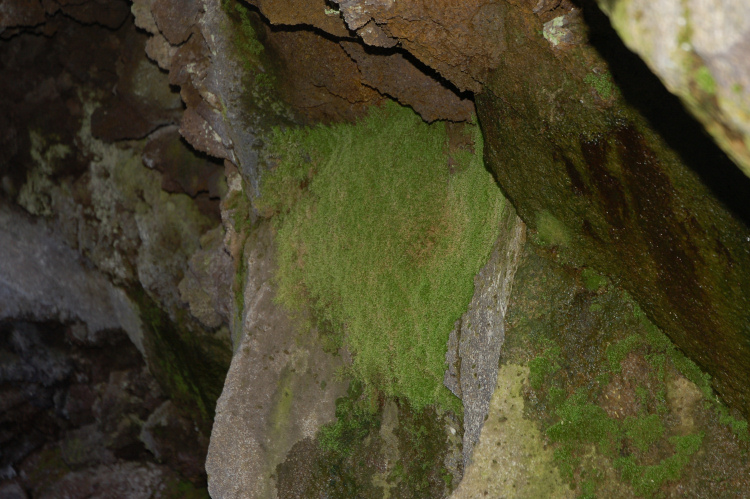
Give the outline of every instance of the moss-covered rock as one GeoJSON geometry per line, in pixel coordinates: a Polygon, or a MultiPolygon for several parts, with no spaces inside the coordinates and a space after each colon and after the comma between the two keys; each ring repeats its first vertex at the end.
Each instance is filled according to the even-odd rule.
{"type": "Polygon", "coordinates": [[[711,388],[710,378],[691,361],[648,319],[628,293],[609,282],[601,282],[594,290],[590,284],[590,271],[560,264],[554,248],[529,245],[517,272],[507,316],[506,336],[496,394],[478,445],[474,463],[467,468],[466,477],[483,477],[485,489],[506,491],[515,484],[515,497],[677,497],[686,492],[695,497],[733,497],[748,487],[749,466],[747,422],[721,404],[711,388]],[[529,487],[546,487],[542,492],[529,487]]]}
{"type": "Polygon", "coordinates": [[[599,269],[625,286],[646,312],[694,360],[714,377],[718,392],[732,404],[750,414],[750,388],[745,381],[750,375],[750,260],[746,200],[750,198],[750,185],[722,153],[709,141],[639,61],[626,51],[596,12],[586,11],[591,44],[556,46],[545,40],[540,21],[518,9],[508,35],[508,49],[484,92],[477,97],[478,112],[485,136],[486,160],[521,217],[534,232],[538,241],[551,247],[565,260],[599,269]]]}
{"type": "MultiPolygon", "coordinates": [[[[452,326],[465,310],[473,291],[473,277],[487,260],[498,233],[503,198],[483,166],[481,156],[468,147],[452,149],[444,123],[427,125],[411,110],[393,103],[373,111],[357,124],[278,131],[270,147],[276,167],[265,177],[256,207],[276,216],[279,266],[276,275],[279,286],[279,300],[293,310],[309,303],[323,322],[328,323],[338,346],[346,345],[354,355],[352,373],[358,380],[391,396],[404,397],[419,409],[434,403],[458,411],[458,401],[443,385],[446,345],[452,326]]],[[[481,149],[481,133],[473,126],[474,148],[481,149]]]]}

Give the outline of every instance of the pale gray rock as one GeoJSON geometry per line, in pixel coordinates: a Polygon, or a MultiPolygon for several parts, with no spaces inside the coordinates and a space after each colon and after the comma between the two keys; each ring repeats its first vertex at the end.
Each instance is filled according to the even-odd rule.
{"type": "Polygon", "coordinates": [[[446,361],[449,367],[445,375],[444,384],[462,400],[464,408],[463,460],[465,470],[469,463],[473,449],[478,440],[496,385],[500,352],[505,336],[505,315],[513,281],[525,239],[525,226],[507,201],[501,221],[500,233],[488,262],[474,278],[475,292],[467,310],[459,320],[450,335],[446,361]]]}
{"type": "Polygon", "coordinates": [[[609,16],[615,29],[628,47],[640,55],[653,72],[662,80],[668,90],[680,97],[687,107],[702,123],[717,143],[746,174],[750,176],[750,56],[750,3],[744,0],[598,0],[599,5],[609,16]]]}
{"type": "Polygon", "coordinates": [[[231,312],[230,307],[232,299],[230,286],[233,278],[233,267],[232,260],[223,243],[224,231],[221,226],[208,232],[201,237],[201,248],[195,252],[188,262],[188,268],[183,279],[180,283],[179,288],[182,299],[189,303],[191,313],[207,327],[214,328],[224,324],[228,324],[231,312]]]}
{"type": "Polygon", "coordinates": [[[88,335],[96,336],[109,330],[120,329],[125,331],[141,353],[145,355],[141,325],[137,309],[122,290],[112,285],[104,275],[86,265],[77,253],[64,244],[40,221],[33,221],[19,211],[15,212],[0,205],[0,320],[22,318],[37,321],[75,322],[86,324],[88,335]]]}

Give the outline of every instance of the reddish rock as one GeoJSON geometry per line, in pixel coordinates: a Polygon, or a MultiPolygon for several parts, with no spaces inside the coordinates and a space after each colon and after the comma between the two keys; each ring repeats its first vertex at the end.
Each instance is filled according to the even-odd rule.
{"type": "Polygon", "coordinates": [[[348,55],[356,62],[362,76],[363,83],[397,100],[403,104],[411,106],[425,121],[431,122],[437,120],[466,121],[470,119],[475,107],[470,98],[462,98],[454,91],[419,69],[405,57],[399,53],[384,55],[368,53],[361,44],[350,42],[341,42],[348,55]]]}
{"type": "Polygon", "coordinates": [[[290,104],[309,122],[330,122],[344,120],[351,121],[363,114],[370,105],[381,101],[382,97],[378,92],[364,85],[357,65],[339,44],[310,31],[278,31],[270,34],[268,38],[268,46],[276,55],[280,63],[280,82],[281,92],[290,104]]]}
{"type": "Polygon", "coordinates": [[[249,0],[249,3],[257,7],[271,24],[277,25],[314,27],[338,37],[352,37],[353,35],[346,26],[334,4],[325,0],[249,0]]]}

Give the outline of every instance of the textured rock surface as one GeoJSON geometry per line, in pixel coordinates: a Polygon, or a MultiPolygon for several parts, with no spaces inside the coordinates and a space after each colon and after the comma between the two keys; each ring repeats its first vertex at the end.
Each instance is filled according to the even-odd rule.
{"type": "MultiPolygon", "coordinates": [[[[198,485],[206,484],[202,464],[208,442],[201,438],[192,421],[173,409],[168,419],[160,418],[166,397],[146,367],[141,354],[122,331],[114,327],[105,334],[93,338],[82,323],[63,324],[56,322],[35,323],[3,320],[0,325],[0,422],[2,429],[0,436],[0,486],[8,490],[17,489],[32,497],[91,497],[93,487],[106,487],[109,498],[120,488],[121,497],[132,497],[138,489],[140,469],[158,469],[158,473],[150,475],[147,488],[153,494],[164,491],[187,477],[198,485]],[[164,449],[170,435],[180,435],[181,454],[165,452],[150,454],[139,439],[139,434],[154,418],[161,421],[160,449],[164,449]]],[[[188,482],[184,482],[185,490],[195,490],[188,482]]]]}
{"type": "MultiPolygon", "coordinates": [[[[68,473],[76,474],[59,487],[70,497],[91,496],[95,487],[110,487],[110,496],[197,494],[196,485],[206,487],[203,461],[207,446],[206,432],[231,354],[228,332],[220,323],[229,304],[218,303],[229,294],[217,284],[204,306],[215,306],[207,327],[191,317],[177,287],[190,267],[187,261],[200,246],[200,234],[219,223],[218,198],[222,193],[221,170],[175,137],[174,126],[157,135],[163,139],[149,148],[143,140],[112,144],[104,141],[143,137],[158,126],[176,123],[183,108],[167,77],[143,54],[146,38],[129,19],[129,2],[92,0],[77,2],[44,2],[44,22],[33,28],[16,27],[3,30],[0,52],[5,77],[0,81],[2,106],[0,176],[3,199],[0,255],[3,265],[2,289],[3,375],[11,376],[2,396],[3,456],[2,479],[13,478],[35,497],[56,484],[68,473]],[[151,419],[165,433],[151,440],[166,466],[158,466],[157,480],[140,492],[123,482],[128,472],[137,477],[155,458],[138,439],[143,421],[169,396],[178,408],[164,418],[151,419]],[[6,330],[18,321],[48,321],[34,327],[56,333],[44,338],[54,346],[47,355],[44,345],[31,344],[37,355],[6,346],[6,330]],[[122,344],[122,330],[129,332],[138,348],[122,344]],[[152,170],[141,163],[144,147],[149,153],[152,170]],[[161,437],[170,434],[179,435],[179,443],[161,437]],[[15,202],[28,212],[5,207],[15,202]],[[121,364],[134,358],[138,368],[121,364]],[[151,373],[142,365],[144,352],[151,373]],[[8,425],[24,421],[12,431],[8,425]]],[[[202,285],[201,275],[182,287],[190,295],[192,285],[202,285]]]]}
{"type": "Polygon", "coordinates": [[[93,338],[102,337],[110,330],[120,329],[125,331],[141,353],[145,355],[142,325],[135,305],[122,290],[112,285],[102,273],[86,267],[79,255],[62,243],[42,221],[34,222],[22,213],[0,206],[0,321],[21,317],[37,321],[72,322],[81,323],[85,337],[93,338]]]}
{"type": "Polygon", "coordinates": [[[552,450],[546,447],[544,436],[535,424],[524,417],[524,402],[522,392],[529,375],[528,367],[516,365],[503,365],[500,370],[488,409],[487,418],[482,428],[479,442],[473,450],[472,462],[465,470],[463,480],[451,497],[455,499],[485,497],[512,497],[521,499],[548,498],[572,498],[576,495],[563,481],[554,463],[552,450]]]}
{"type": "Polygon", "coordinates": [[[368,33],[358,31],[374,25],[388,37],[398,40],[401,47],[463,91],[479,92],[489,73],[499,62],[506,45],[506,34],[505,30],[507,2],[475,0],[459,3],[444,1],[397,2],[393,0],[339,0],[338,4],[341,14],[349,29],[357,32],[368,44],[368,33]]]}
{"type": "Polygon", "coordinates": [[[676,0],[600,0],[599,4],[609,16],[615,29],[629,48],[639,54],[670,91],[679,96],[688,108],[703,124],[714,139],[745,173],[750,177],[750,59],[746,56],[750,50],[750,6],[742,0],[689,0],[684,2],[676,0]]]}
{"type": "Polygon", "coordinates": [[[445,376],[445,385],[462,400],[464,411],[464,431],[463,444],[464,470],[468,466],[475,445],[480,437],[480,432],[490,407],[490,401],[496,389],[498,361],[505,334],[505,314],[518,262],[525,239],[525,227],[512,208],[507,207],[501,221],[500,237],[496,243],[489,260],[474,279],[475,291],[467,311],[460,319],[450,336],[446,361],[449,366],[445,376]]]}
{"type": "Polygon", "coordinates": [[[621,281],[648,314],[688,355],[715,378],[717,390],[726,400],[750,413],[750,391],[744,381],[750,373],[750,283],[749,220],[746,200],[750,198],[750,183],[685,115],[676,99],[667,93],[637,59],[621,46],[606,24],[593,20],[591,38],[601,46],[610,66],[588,45],[557,46],[544,38],[540,21],[519,9],[510,40],[518,40],[511,44],[494,76],[477,99],[480,121],[485,132],[485,157],[522,219],[545,241],[556,246],[565,258],[599,269],[621,281]]]}
{"type": "Polygon", "coordinates": [[[243,257],[247,263],[247,281],[244,286],[244,319],[241,342],[233,357],[222,394],[218,401],[206,465],[209,478],[209,491],[213,497],[231,498],[250,497],[277,497],[274,471],[295,443],[305,438],[313,438],[321,425],[334,419],[335,399],[345,394],[346,385],[335,380],[334,372],[342,360],[325,353],[315,339],[315,333],[301,330],[282,308],[273,303],[274,290],[272,285],[273,255],[270,228],[264,224],[250,234],[243,257]]]}
{"type": "MultiPolygon", "coordinates": [[[[318,81],[312,94],[319,94],[326,86],[332,94],[343,97],[355,106],[351,111],[339,110],[344,118],[350,119],[365,110],[355,105],[377,102],[378,92],[413,108],[428,121],[439,119],[466,121],[474,109],[468,95],[458,93],[455,89],[476,91],[481,88],[480,80],[501,52],[502,37],[497,36],[503,29],[490,22],[491,35],[480,34],[478,25],[471,24],[475,15],[480,25],[485,14],[494,15],[502,10],[501,3],[492,3],[479,14],[480,5],[449,7],[445,5],[399,4],[392,2],[383,8],[382,2],[370,2],[359,5],[341,4],[338,9],[322,0],[290,0],[279,2],[257,0],[252,2],[272,24],[302,28],[313,26],[334,37],[320,37],[312,31],[292,30],[286,33],[282,31],[268,38],[274,44],[274,36],[287,40],[285,44],[307,40],[316,56],[311,62],[300,56],[303,46],[285,48],[280,51],[287,67],[310,64],[338,51],[338,41],[357,64],[338,63],[348,68],[341,79],[332,76],[343,70],[331,64],[314,66],[318,81]],[[350,22],[348,14],[355,11],[367,19],[350,22]],[[364,49],[372,45],[376,50],[364,49]],[[348,84],[345,91],[341,84],[348,84]]],[[[298,71],[294,73],[297,85],[304,85],[304,79],[298,71]]],[[[286,92],[298,99],[305,99],[305,92],[286,92]]],[[[286,79],[283,84],[296,84],[286,79]]],[[[330,121],[336,115],[324,117],[330,121]]]]}

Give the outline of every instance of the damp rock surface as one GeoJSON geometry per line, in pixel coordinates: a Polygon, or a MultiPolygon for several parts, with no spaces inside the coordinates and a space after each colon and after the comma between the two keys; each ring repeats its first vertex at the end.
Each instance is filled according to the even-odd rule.
{"type": "Polygon", "coordinates": [[[521,217],[541,240],[578,265],[594,267],[618,280],[674,342],[713,377],[721,397],[748,413],[750,394],[744,380],[750,372],[748,332],[750,285],[745,268],[750,268],[748,213],[746,199],[750,199],[750,183],[689,117],[646,68],[624,48],[606,24],[592,21],[590,36],[601,48],[598,54],[590,45],[555,46],[533,27],[536,21],[518,10],[511,43],[501,63],[477,99],[478,115],[486,135],[485,158],[521,217]]]}

